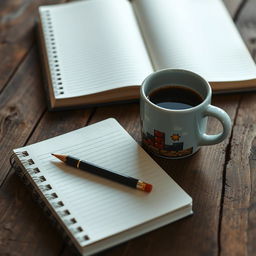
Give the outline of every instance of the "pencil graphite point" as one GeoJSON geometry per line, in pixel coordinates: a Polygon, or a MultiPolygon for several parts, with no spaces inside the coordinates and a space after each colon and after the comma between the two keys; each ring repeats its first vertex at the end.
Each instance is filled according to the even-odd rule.
{"type": "Polygon", "coordinates": [[[60,160],[64,162],[66,162],[66,160],[67,156],[63,155],[62,155],[51,153],[51,155],[52,155],[60,160]]]}

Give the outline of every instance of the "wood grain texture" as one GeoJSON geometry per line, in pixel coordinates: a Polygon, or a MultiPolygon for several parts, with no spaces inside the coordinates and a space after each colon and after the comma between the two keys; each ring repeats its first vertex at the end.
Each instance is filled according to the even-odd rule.
{"type": "Polygon", "coordinates": [[[245,94],[242,98],[235,124],[230,148],[230,155],[226,170],[225,181],[225,190],[223,203],[223,207],[221,231],[221,255],[230,255],[230,251],[232,251],[234,255],[255,255],[255,244],[253,240],[255,237],[255,212],[255,204],[256,200],[255,189],[255,152],[256,122],[255,114],[256,108],[255,104],[256,96],[255,94],[245,94]]]}
{"type": "Polygon", "coordinates": [[[255,176],[256,170],[256,133],[255,128],[254,126],[253,133],[253,139],[251,140],[250,151],[249,160],[250,180],[251,185],[250,188],[250,204],[248,208],[248,226],[247,230],[248,236],[247,242],[248,246],[247,250],[249,256],[255,254],[256,250],[255,236],[256,230],[256,217],[255,219],[256,213],[256,191],[254,187],[256,183],[256,174],[255,176]]]}
{"type": "MultiPolygon", "coordinates": [[[[229,155],[224,178],[225,188],[223,196],[223,205],[221,225],[220,255],[230,255],[230,251],[234,255],[240,256],[255,255],[256,251],[255,240],[256,225],[255,220],[256,214],[255,210],[256,200],[255,188],[256,184],[255,175],[255,158],[256,118],[255,114],[256,112],[256,96],[254,92],[249,94],[243,94],[240,102],[237,116],[235,120],[232,137],[229,150],[229,155]]],[[[256,8],[256,1],[247,1],[240,13],[238,17],[237,24],[241,34],[255,60],[256,46],[256,20],[255,16],[256,8]]]]}
{"type": "Polygon", "coordinates": [[[68,132],[82,127],[86,125],[90,117],[93,112],[93,109],[88,109],[86,110],[75,110],[56,112],[46,112],[38,124],[35,130],[29,139],[27,144],[31,144],[40,141],[60,135],[68,132]]]}
{"type": "MultiPolygon", "coordinates": [[[[11,80],[8,85],[0,96],[0,152],[2,155],[9,156],[12,149],[24,145],[34,127],[35,127],[42,114],[46,109],[44,93],[42,84],[41,75],[39,68],[38,58],[35,46],[30,52],[11,80]]],[[[7,157],[0,162],[0,185],[9,171],[9,161],[7,157]]]]}

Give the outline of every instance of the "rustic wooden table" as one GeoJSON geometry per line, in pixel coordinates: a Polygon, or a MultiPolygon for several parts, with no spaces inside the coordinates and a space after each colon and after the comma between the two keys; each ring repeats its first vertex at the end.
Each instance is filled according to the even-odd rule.
{"type": "MultiPolygon", "coordinates": [[[[61,2],[65,0],[1,0],[0,5],[0,151],[1,158],[0,163],[0,255],[73,255],[70,250],[33,200],[30,194],[10,167],[9,158],[12,149],[58,135],[109,117],[115,117],[138,142],[140,138],[139,107],[138,103],[94,108],[83,110],[55,112],[48,112],[46,106],[35,29],[35,24],[38,5],[61,2]]],[[[204,147],[199,153],[188,159],[184,160],[170,161],[155,159],[174,180],[193,197],[193,202],[194,215],[100,253],[99,255],[206,255],[256,255],[256,188],[256,112],[256,93],[252,93],[214,96],[213,103],[227,111],[233,122],[232,133],[223,143],[209,147],[204,147]]],[[[226,5],[250,51],[255,59],[256,51],[256,1],[225,0],[226,5]]],[[[208,131],[213,132],[220,128],[219,123],[214,120],[210,119],[208,131]]]]}

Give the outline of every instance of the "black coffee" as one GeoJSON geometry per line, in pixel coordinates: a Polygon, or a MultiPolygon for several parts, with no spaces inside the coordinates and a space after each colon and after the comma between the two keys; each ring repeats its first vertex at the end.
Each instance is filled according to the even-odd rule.
{"type": "Polygon", "coordinates": [[[178,86],[166,86],[159,88],[151,92],[148,97],[150,101],[159,106],[163,108],[175,110],[187,109],[195,106],[203,102],[202,98],[198,93],[193,90],[189,88],[178,86]]]}

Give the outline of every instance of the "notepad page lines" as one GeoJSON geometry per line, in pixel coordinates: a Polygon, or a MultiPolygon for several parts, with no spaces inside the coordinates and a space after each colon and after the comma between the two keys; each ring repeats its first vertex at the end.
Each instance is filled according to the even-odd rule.
{"type": "Polygon", "coordinates": [[[65,205],[75,217],[78,222],[90,237],[92,242],[134,226],[168,212],[183,204],[188,199],[186,195],[169,177],[138,145],[114,120],[106,120],[99,124],[84,128],[78,131],[43,142],[27,147],[36,163],[58,195],[63,201],[65,205]],[[59,149],[64,150],[68,149],[71,155],[75,152],[77,156],[83,159],[88,155],[89,160],[112,170],[117,170],[122,173],[125,173],[136,178],[141,178],[153,184],[154,188],[151,193],[146,193],[82,171],[65,165],[54,159],[50,154],[49,149],[55,150],[59,149]],[[172,196],[176,199],[172,201],[164,199],[172,196]],[[104,218],[101,217],[104,212],[104,218]]]}
{"type": "MultiPolygon", "coordinates": [[[[63,183],[63,180],[54,180],[55,187],[62,187],[65,191],[65,201],[71,201],[70,205],[72,205],[71,209],[79,205],[79,215],[81,219],[88,219],[88,216],[93,216],[96,224],[94,226],[94,222],[91,218],[90,227],[93,232],[97,232],[102,233],[101,227],[100,229],[102,212],[94,209],[102,209],[102,203],[104,202],[108,203],[110,207],[114,207],[109,203],[115,202],[118,206],[113,213],[115,215],[124,214],[124,208],[127,211],[126,207],[129,206],[129,211],[130,213],[129,218],[132,218],[132,214],[133,215],[137,216],[138,210],[141,206],[141,200],[134,200],[134,197],[131,197],[132,194],[136,193],[136,198],[139,196],[145,197],[142,191],[135,191],[130,188],[126,188],[129,192],[125,194],[122,193],[121,199],[119,191],[114,189],[113,186],[112,181],[104,181],[105,186],[97,181],[96,185],[95,183],[89,184],[83,180],[75,176],[74,180],[70,178],[65,175],[66,184],[63,183]],[[89,201],[85,200],[85,197],[89,197],[89,201]],[[93,207],[88,206],[93,202],[93,207]],[[142,194],[138,196],[138,192],[142,194]],[[105,189],[101,192],[100,189],[105,189]],[[90,192],[88,196],[88,191],[90,192]]],[[[160,185],[162,181],[158,174],[159,183],[155,177],[153,181],[154,186],[160,185]]],[[[122,219],[115,219],[116,224],[123,226],[124,224],[122,219]]],[[[150,165],[145,165],[145,168],[151,170],[149,169],[153,167],[150,165]]],[[[148,180],[151,181],[152,179],[150,175],[146,175],[148,180]]],[[[151,209],[151,205],[149,203],[147,206],[149,211],[151,209]]],[[[130,165],[129,168],[134,168],[134,166],[130,165]]],[[[125,166],[126,162],[123,162],[122,165],[125,166]]],[[[148,199],[144,197],[144,204],[146,199],[148,199]]],[[[158,207],[162,206],[158,203],[158,207]]],[[[85,227],[89,228],[88,227],[85,223],[85,227]]],[[[120,150],[123,154],[122,148],[120,150]]],[[[154,172],[153,178],[156,174],[154,172]]],[[[108,156],[106,154],[106,159],[108,156]]]]}

